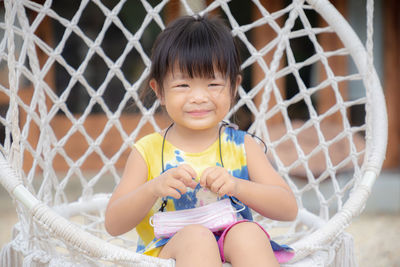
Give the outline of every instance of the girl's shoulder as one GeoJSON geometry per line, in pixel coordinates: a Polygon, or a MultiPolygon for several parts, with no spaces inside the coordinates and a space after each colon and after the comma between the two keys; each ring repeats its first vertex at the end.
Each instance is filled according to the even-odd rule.
{"type": "Polygon", "coordinates": [[[248,133],[235,127],[226,127],[224,131],[224,132],[226,136],[226,141],[229,142],[233,142],[237,145],[242,145],[244,144],[245,136],[248,133]]]}
{"type": "Polygon", "coordinates": [[[227,134],[226,141],[230,142],[229,141],[233,142],[237,145],[241,146],[245,146],[245,143],[249,144],[257,144],[257,146],[261,146],[264,150],[264,153],[268,152],[267,151],[267,146],[265,142],[259,137],[246,131],[240,130],[236,128],[230,127],[226,127],[225,132],[226,136],[227,134]]]}
{"type": "Polygon", "coordinates": [[[150,150],[156,147],[161,147],[162,141],[163,139],[159,132],[153,132],[155,133],[148,134],[142,137],[137,141],[136,141],[134,145],[137,149],[139,147],[143,149],[150,150]]]}

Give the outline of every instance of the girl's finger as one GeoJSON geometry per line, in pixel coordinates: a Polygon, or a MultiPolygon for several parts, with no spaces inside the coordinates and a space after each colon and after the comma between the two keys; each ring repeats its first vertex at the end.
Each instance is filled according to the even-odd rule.
{"type": "Polygon", "coordinates": [[[225,194],[229,196],[234,196],[235,193],[237,189],[237,185],[238,181],[236,178],[233,178],[226,182],[220,189],[220,193],[225,195],[225,194]]]}
{"type": "Polygon", "coordinates": [[[214,167],[212,168],[209,169],[211,170],[207,173],[206,180],[206,186],[210,188],[211,188],[212,184],[220,177],[220,172],[218,168],[214,167]]]}
{"type": "Polygon", "coordinates": [[[194,181],[193,180],[191,174],[184,168],[177,168],[173,175],[174,178],[182,182],[185,186],[192,187],[193,189],[196,187],[197,183],[194,181]]]}
{"type": "Polygon", "coordinates": [[[224,179],[216,179],[210,186],[211,191],[215,193],[219,193],[219,191],[220,191],[222,187],[225,183],[224,179]]]}
{"type": "Polygon", "coordinates": [[[195,181],[195,179],[197,176],[197,175],[193,168],[190,166],[186,164],[180,166],[182,166],[182,169],[185,173],[184,178],[183,176],[185,185],[192,188],[193,189],[197,187],[198,182],[195,181]]]}
{"type": "Polygon", "coordinates": [[[221,186],[218,191],[217,194],[222,197],[222,196],[226,195],[231,196],[229,193],[229,186],[226,184],[225,184],[221,186]]]}
{"type": "Polygon", "coordinates": [[[211,172],[212,172],[214,167],[210,167],[206,169],[205,169],[202,174],[200,178],[200,183],[201,187],[206,187],[207,185],[207,178],[211,172]]]}
{"type": "Polygon", "coordinates": [[[176,191],[181,195],[186,193],[187,191],[185,184],[180,180],[174,179],[170,179],[172,180],[168,181],[168,186],[169,188],[173,188],[176,191]]]}
{"type": "Polygon", "coordinates": [[[183,165],[178,166],[184,169],[190,174],[191,178],[195,178],[194,179],[197,177],[197,173],[196,172],[190,165],[186,164],[181,164],[183,165]]]}
{"type": "Polygon", "coordinates": [[[166,191],[166,196],[172,197],[176,199],[180,199],[181,198],[181,194],[175,189],[170,187],[171,188],[167,188],[166,191]]]}

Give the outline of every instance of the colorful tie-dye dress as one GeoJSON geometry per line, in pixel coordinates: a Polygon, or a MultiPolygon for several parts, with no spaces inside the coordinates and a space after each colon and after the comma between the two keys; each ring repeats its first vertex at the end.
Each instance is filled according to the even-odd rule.
{"type": "MultiPolygon", "coordinates": [[[[183,163],[190,165],[197,173],[196,181],[198,182],[202,173],[206,168],[217,165],[221,166],[219,147],[219,139],[201,153],[187,153],[177,148],[166,140],[164,144],[164,171],[174,168],[183,163]]],[[[227,127],[221,134],[221,152],[223,159],[224,168],[228,170],[231,175],[240,179],[248,180],[249,178],[246,160],[246,154],[244,140],[246,132],[227,127]]],[[[144,159],[148,167],[148,181],[160,175],[163,169],[161,160],[163,137],[160,133],[154,133],[146,136],[139,140],[134,146],[140,153],[144,159]]],[[[162,247],[170,239],[159,239],[155,238],[153,229],[148,220],[160,209],[162,202],[160,198],[146,216],[136,227],[139,238],[136,252],[157,257],[162,247]]],[[[198,184],[195,189],[189,188],[187,192],[178,199],[168,197],[167,202],[166,211],[170,211],[194,208],[206,205],[212,203],[221,199],[214,193],[202,187],[198,184]]],[[[247,207],[240,212],[241,219],[253,220],[251,210],[247,207]]],[[[291,250],[286,246],[281,246],[272,241],[270,242],[274,250],[291,250]]],[[[232,203],[238,210],[243,206],[232,203]]]]}

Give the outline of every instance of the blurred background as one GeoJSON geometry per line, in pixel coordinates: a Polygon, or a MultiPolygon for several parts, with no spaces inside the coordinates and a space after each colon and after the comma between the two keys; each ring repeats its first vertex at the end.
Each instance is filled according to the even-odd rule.
{"type": "MultiPolygon", "coordinates": [[[[387,103],[389,123],[389,138],[386,157],[381,175],[378,179],[362,215],[354,220],[348,230],[354,237],[357,258],[360,266],[400,266],[400,256],[397,252],[400,239],[400,115],[400,91],[398,87],[400,83],[400,52],[397,46],[400,42],[400,2],[393,0],[376,0],[374,18],[374,64],[383,86],[387,103]]],[[[69,90],[65,102],[68,109],[76,117],[85,115],[84,127],[90,136],[99,136],[110,115],[119,111],[122,126],[126,132],[132,131],[135,124],[131,121],[138,121],[139,106],[132,100],[125,100],[125,82],[132,84],[141,77],[146,65],[141,54],[135,49],[131,49],[119,66],[124,76],[124,80],[115,76],[109,79],[106,74],[110,68],[107,60],[96,54],[88,58],[89,46],[75,33],[71,33],[60,54],[72,68],[79,68],[85,61],[84,76],[90,87],[101,88],[104,103],[91,103],[91,96],[81,83],[70,84],[70,71],[60,64],[55,63],[44,79],[56,92],[57,96],[63,96],[65,90],[69,90]],[[89,107],[89,114],[85,114],[89,107]]],[[[348,21],[364,43],[366,38],[366,0],[331,0],[333,4],[348,21]]],[[[18,220],[13,201],[4,189],[0,186],[0,248],[10,240],[13,226],[18,220]]],[[[113,23],[104,34],[101,45],[104,52],[112,62],[118,61],[127,44],[124,33],[113,23]]],[[[88,3],[78,23],[80,28],[84,30],[88,38],[96,38],[106,22],[101,10],[94,3],[88,3]]],[[[134,34],[141,26],[146,14],[146,9],[135,1],[127,1],[118,16],[124,26],[134,34]]],[[[35,34],[48,44],[59,43],[65,36],[65,26],[49,18],[42,21],[35,34]]],[[[229,8],[236,20],[241,24],[247,24],[261,14],[246,1],[233,0],[229,4],[229,8]]],[[[84,136],[78,132],[68,140],[66,151],[71,159],[78,159],[84,154],[88,147],[84,136]]],[[[81,5],[81,1],[56,0],[52,4],[52,8],[62,17],[72,19],[81,5]]],[[[160,31],[160,27],[152,20],[139,39],[144,52],[149,56],[154,38],[160,31]]],[[[310,42],[299,37],[290,44],[298,60],[304,60],[314,53],[310,42]]],[[[122,141],[114,138],[115,134],[112,128],[102,142],[102,147],[110,157],[119,151],[122,141]]],[[[69,130],[71,123],[60,108],[51,124],[60,137],[69,130]]],[[[256,68],[245,68],[244,74],[243,88],[251,88],[260,80],[263,74],[256,68]]],[[[178,1],[172,0],[161,13],[165,21],[170,21],[183,13],[178,1]]],[[[309,118],[304,102],[300,101],[288,109],[290,119],[304,120],[309,118]]],[[[302,69],[301,78],[307,87],[311,87],[321,74],[311,65],[302,69]]],[[[268,42],[271,29],[259,29],[251,33],[256,47],[261,47],[268,42]]],[[[90,172],[97,169],[103,162],[98,154],[93,153],[82,163],[81,168],[90,172]]],[[[247,129],[252,121],[251,113],[244,107],[236,112],[237,121],[242,129],[247,129]]],[[[288,98],[294,96],[298,91],[294,77],[288,77],[280,84],[288,98]]],[[[355,125],[364,123],[364,105],[354,106],[350,111],[351,121],[355,125]]],[[[355,68],[354,63],[338,58],[331,63],[333,69],[338,72],[355,68]]],[[[34,93],[33,84],[27,79],[21,82],[21,98],[30,99],[34,93]]],[[[287,5],[287,0],[268,1],[264,0],[261,3],[271,12],[287,5]]],[[[321,42],[332,49],[340,48],[341,44],[337,37],[326,36],[321,42]]],[[[70,164],[60,156],[53,167],[57,172],[66,172],[70,164]]],[[[319,20],[315,13],[310,11],[307,15],[310,22],[316,25],[324,26],[324,22],[319,20]]],[[[7,96],[0,94],[0,112],[5,112],[9,100],[7,96]]],[[[0,84],[7,80],[6,62],[0,65],[0,84]]],[[[318,101],[319,108],[326,109],[331,105],[329,95],[318,101]]],[[[122,155],[115,165],[116,169],[121,170],[127,155],[128,151],[122,151],[122,155]]],[[[28,169],[35,163],[32,156],[26,155],[23,168],[28,169]]],[[[193,6],[199,5],[199,9],[214,2],[213,1],[191,1],[193,6]]],[[[32,125],[30,140],[36,140],[40,129],[32,125]]],[[[38,50],[40,63],[44,64],[49,56],[43,51],[38,50]]],[[[146,107],[151,107],[155,99],[149,95],[143,103],[146,107]]],[[[119,1],[103,0],[103,4],[111,9],[119,1]]],[[[161,126],[169,124],[162,117],[158,119],[161,126]]],[[[0,16],[4,16],[4,5],[0,2],[0,16]]],[[[32,9],[29,15],[33,19],[38,14],[32,9]]],[[[243,49],[242,54],[244,58],[248,57],[248,51],[243,49]]],[[[261,95],[255,98],[256,104],[261,102],[261,95]]],[[[357,90],[352,90],[354,95],[349,97],[357,98],[357,90]]],[[[4,140],[5,133],[2,129],[0,139],[4,140]]],[[[147,1],[154,6],[160,1],[147,1]]],[[[267,55],[265,60],[270,62],[272,58],[267,55]]],[[[22,112],[21,121],[26,120],[22,112]]]]}

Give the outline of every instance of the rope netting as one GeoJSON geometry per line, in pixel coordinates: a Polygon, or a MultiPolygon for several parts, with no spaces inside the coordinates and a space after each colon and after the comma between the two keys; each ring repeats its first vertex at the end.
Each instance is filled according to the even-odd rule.
{"type": "MultiPolygon", "coordinates": [[[[164,128],[170,122],[155,99],[142,97],[150,67],[150,50],[155,37],[179,9],[180,14],[218,14],[226,20],[241,46],[244,80],[239,89],[237,102],[226,118],[241,127],[262,137],[268,146],[268,156],[294,191],[302,214],[294,223],[282,223],[257,217],[272,233],[274,239],[291,244],[312,233],[342,209],[352,190],[363,175],[365,168],[380,169],[381,159],[366,167],[365,133],[368,127],[364,118],[367,110],[366,76],[375,77],[359,66],[368,65],[356,58],[357,50],[361,50],[361,57],[366,55],[358,41],[337,32],[331,21],[342,23],[339,13],[329,13],[333,6],[324,1],[282,1],[281,6],[268,7],[264,1],[207,1],[157,1],[39,1],[5,1],[1,10],[0,33],[0,116],[2,140],[0,149],[15,170],[23,185],[35,196],[54,211],[94,236],[135,251],[135,231],[119,237],[112,237],[104,230],[104,210],[109,196],[119,180],[124,162],[133,143],[144,134],[164,128]],[[355,64],[355,69],[348,68],[349,64],[355,64]]],[[[25,260],[57,265],[58,260],[96,264],[106,264],[108,259],[86,254],[58,238],[46,225],[39,212],[32,219],[31,212],[18,206],[20,222],[15,226],[16,232],[12,245],[25,255],[25,260]]],[[[308,254],[320,248],[308,248],[308,254]]],[[[115,259],[114,263],[124,263],[115,259]]]]}

